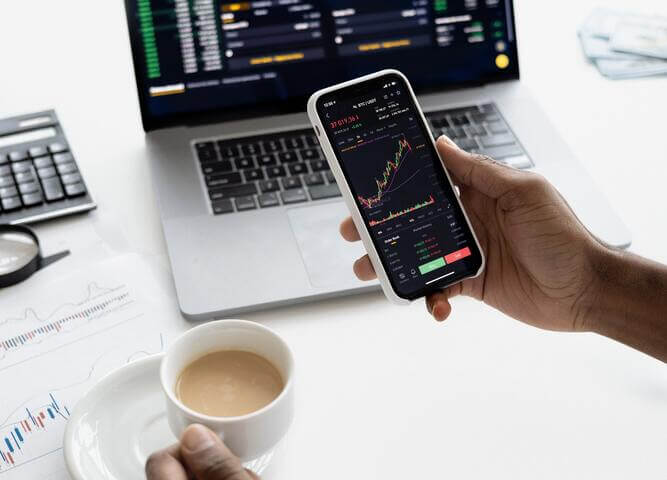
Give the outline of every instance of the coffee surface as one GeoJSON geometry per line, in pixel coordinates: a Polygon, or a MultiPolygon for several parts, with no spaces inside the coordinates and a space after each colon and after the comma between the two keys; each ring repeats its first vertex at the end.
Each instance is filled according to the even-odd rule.
{"type": "Polygon", "coordinates": [[[212,416],[235,416],[244,415],[260,409],[275,399],[283,389],[283,380],[277,369],[266,359],[256,354],[244,351],[226,350],[208,354],[192,362],[183,370],[176,384],[176,394],[183,404],[195,411],[212,416]]]}

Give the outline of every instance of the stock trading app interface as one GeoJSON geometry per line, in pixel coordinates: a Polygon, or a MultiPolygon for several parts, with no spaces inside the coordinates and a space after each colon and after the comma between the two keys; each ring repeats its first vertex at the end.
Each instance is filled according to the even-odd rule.
{"type": "Polygon", "coordinates": [[[475,274],[481,264],[481,256],[438,158],[415,110],[411,97],[402,82],[393,76],[393,80],[382,80],[379,90],[351,98],[322,98],[319,109],[330,139],[364,218],[396,291],[407,299],[419,296],[425,289],[475,274]]]}
{"type": "Polygon", "coordinates": [[[518,70],[510,0],[366,0],[362,2],[347,0],[268,0],[233,2],[221,0],[126,0],[137,76],[148,114],[156,118],[183,113],[284,101],[306,97],[319,88],[385,68],[398,68],[408,75],[414,86],[427,88],[474,80],[498,79],[518,70]]]}

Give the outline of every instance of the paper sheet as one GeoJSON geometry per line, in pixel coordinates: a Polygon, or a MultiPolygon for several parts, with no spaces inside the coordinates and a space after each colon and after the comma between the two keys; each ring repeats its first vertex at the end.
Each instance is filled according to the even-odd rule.
{"type": "Polygon", "coordinates": [[[81,396],[101,377],[112,370],[136,359],[162,351],[169,340],[186,329],[188,325],[180,316],[175,299],[168,296],[157,282],[153,266],[136,254],[128,254],[100,262],[49,283],[33,283],[31,289],[24,288],[0,296],[0,480],[14,480],[30,478],[49,479],[69,479],[63,461],[62,442],[66,421],[81,396]]]}

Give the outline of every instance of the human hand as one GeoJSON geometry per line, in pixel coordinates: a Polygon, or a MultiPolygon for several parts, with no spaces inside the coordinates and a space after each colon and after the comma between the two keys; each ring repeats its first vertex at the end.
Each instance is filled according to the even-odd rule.
{"type": "MultiPolygon", "coordinates": [[[[514,169],[498,163],[487,157],[468,153],[460,149],[449,138],[441,137],[437,143],[438,150],[460,191],[462,201],[486,257],[486,270],[477,278],[469,279],[426,297],[428,311],[439,321],[446,319],[452,310],[449,299],[457,295],[471,296],[519,320],[541,328],[565,331],[586,330],[586,317],[591,303],[595,297],[598,284],[593,265],[594,253],[602,247],[579,221],[556,189],[538,174],[514,169]]],[[[354,272],[361,280],[371,280],[377,276],[366,254],[354,263],[354,272]]],[[[347,241],[357,241],[361,238],[350,217],[341,224],[341,234],[347,241]]]]}
{"type": "Polygon", "coordinates": [[[202,425],[195,424],[189,426],[182,435],[180,443],[166,449],[153,453],[148,459],[146,465],[147,480],[259,480],[259,477],[249,470],[244,469],[239,459],[228,449],[217,435],[202,425]]]}

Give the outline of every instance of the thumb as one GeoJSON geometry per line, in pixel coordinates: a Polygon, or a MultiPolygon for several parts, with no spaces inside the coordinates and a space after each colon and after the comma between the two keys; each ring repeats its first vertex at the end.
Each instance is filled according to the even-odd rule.
{"type": "Polygon", "coordinates": [[[244,469],[239,459],[228,449],[217,435],[202,425],[194,424],[188,427],[182,435],[180,452],[184,462],[197,480],[253,480],[259,478],[244,469]]]}
{"type": "Polygon", "coordinates": [[[499,198],[515,186],[517,177],[521,172],[496,162],[492,158],[481,155],[469,153],[461,149],[451,140],[443,135],[437,141],[437,149],[445,165],[452,175],[455,182],[472,188],[491,198],[499,198]]]}

